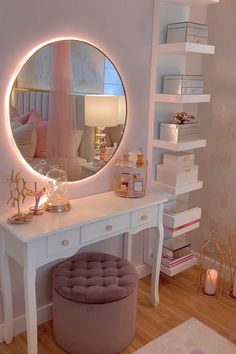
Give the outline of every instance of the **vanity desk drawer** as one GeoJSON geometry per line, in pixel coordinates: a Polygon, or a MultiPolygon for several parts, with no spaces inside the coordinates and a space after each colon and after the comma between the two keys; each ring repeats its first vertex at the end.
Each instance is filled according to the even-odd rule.
{"type": "Polygon", "coordinates": [[[157,221],[157,210],[156,206],[152,206],[154,207],[150,207],[134,211],[132,214],[131,219],[131,227],[136,227],[144,224],[151,223],[156,223],[157,221]]]}
{"type": "Polygon", "coordinates": [[[79,247],[79,229],[72,229],[74,230],[63,231],[65,232],[60,232],[48,237],[47,240],[47,253],[49,256],[58,253],[77,247],[79,247]]]}
{"type": "Polygon", "coordinates": [[[105,220],[98,221],[94,223],[83,226],[82,225],[81,232],[81,243],[86,243],[93,240],[106,237],[106,235],[108,236],[113,233],[116,233],[125,229],[129,227],[130,223],[130,215],[128,214],[124,214],[126,215],[121,215],[105,219],[105,220]]]}

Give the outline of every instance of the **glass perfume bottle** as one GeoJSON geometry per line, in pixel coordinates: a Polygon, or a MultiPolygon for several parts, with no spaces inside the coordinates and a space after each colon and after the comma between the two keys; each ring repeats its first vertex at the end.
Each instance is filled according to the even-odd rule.
{"type": "Polygon", "coordinates": [[[144,166],[144,156],[142,152],[141,148],[140,148],[137,153],[136,158],[136,165],[137,167],[141,167],[144,166]]]}
{"type": "Polygon", "coordinates": [[[123,197],[133,198],[137,197],[141,197],[145,195],[146,184],[147,168],[147,164],[144,159],[142,152],[140,152],[140,156],[137,157],[138,162],[129,160],[129,154],[124,154],[116,160],[115,167],[115,177],[114,190],[116,195],[123,197]]]}

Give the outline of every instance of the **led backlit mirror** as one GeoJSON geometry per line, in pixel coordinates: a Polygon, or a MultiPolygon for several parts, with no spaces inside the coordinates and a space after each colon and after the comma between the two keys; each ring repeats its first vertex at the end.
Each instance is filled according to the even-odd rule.
{"type": "Polygon", "coordinates": [[[41,48],[27,61],[20,71],[15,81],[10,98],[10,120],[13,137],[20,153],[28,163],[40,173],[45,173],[47,166],[58,165],[67,172],[69,181],[76,181],[92,175],[105,166],[115,152],[123,134],[126,118],[126,100],[124,87],[119,74],[113,64],[100,50],[85,42],[73,40],[64,40],[55,42],[41,48]]]}

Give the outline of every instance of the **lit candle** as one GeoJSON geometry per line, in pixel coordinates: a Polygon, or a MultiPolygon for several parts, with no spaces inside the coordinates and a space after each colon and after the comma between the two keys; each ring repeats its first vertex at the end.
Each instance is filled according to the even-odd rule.
{"type": "Polygon", "coordinates": [[[236,271],[234,274],[233,288],[233,295],[236,299],[236,271]]]}
{"type": "Polygon", "coordinates": [[[206,273],[206,278],[205,283],[204,292],[209,295],[214,295],[216,292],[217,284],[218,272],[214,269],[208,269],[206,273]]]}

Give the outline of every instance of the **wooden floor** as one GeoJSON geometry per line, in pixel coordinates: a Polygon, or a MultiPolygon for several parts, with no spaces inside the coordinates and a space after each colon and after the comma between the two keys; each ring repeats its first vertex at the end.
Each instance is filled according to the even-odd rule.
{"type": "MultiPolygon", "coordinates": [[[[194,267],[172,278],[162,275],[160,281],[160,304],[156,307],[152,307],[150,300],[150,276],[139,281],[138,305],[136,335],[130,346],[121,354],[129,354],[150,341],[166,332],[190,318],[194,317],[227,338],[229,338],[231,325],[236,323],[236,301],[227,295],[222,295],[217,299],[213,297],[209,297],[197,291],[198,279],[197,267],[194,267]]],[[[52,330],[52,321],[40,326],[38,330],[39,336],[39,354],[66,354],[55,343],[52,330]]],[[[15,337],[11,345],[0,344],[0,354],[26,354],[26,337],[24,333],[15,337]]]]}

